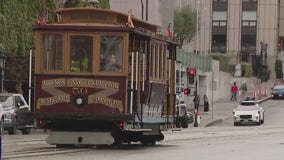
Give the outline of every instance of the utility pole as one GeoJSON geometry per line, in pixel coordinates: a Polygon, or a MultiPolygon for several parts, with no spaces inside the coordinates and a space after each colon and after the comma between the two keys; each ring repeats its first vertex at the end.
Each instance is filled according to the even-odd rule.
{"type": "Polygon", "coordinates": [[[197,121],[198,117],[197,119],[198,106],[197,101],[198,101],[197,92],[197,81],[195,82],[195,86],[194,101],[194,112],[195,118],[194,123],[194,127],[198,127],[198,122],[197,121]]]}
{"type": "Polygon", "coordinates": [[[148,21],[148,0],[146,0],[146,21],[148,21]]]}
{"type": "Polygon", "coordinates": [[[199,42],[200,44],[199,37],[199,0],[196,2],[196,48],[195,50],[196,54],[198,49],[199,51],[200,52],[199,42]]]}
{"type": "Polygon", "coordinates": [[[260,52],[260,56],[261,68],[260,73],[261,77],[261,81],[267,81],[268,79],[267,67],[268,69],[267,62],[267,50],[268,46],[266,42],[262,41],[260,43],[261,48],[260,52]]]}
{"type": "Polygon", "coordinates": [[[144,20],[144,7],[143,0],[141,0],[141,19],[144,20]]]}

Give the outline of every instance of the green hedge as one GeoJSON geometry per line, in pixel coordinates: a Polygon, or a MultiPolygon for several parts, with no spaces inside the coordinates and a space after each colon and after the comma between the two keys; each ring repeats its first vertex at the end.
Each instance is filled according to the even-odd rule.
{"type": "Polygon", "coordinates": [[[213,58],[211,59],[218,60],[220,63],[220,70],[224,72],[230,72],[230,57],[226,55],[220,54],[211,54],[209,55],[213,58]]]}
{"type": "MultiPolygon", "coordinates": [[[[211,54],[212,59],[217,60],[220,62],[220,69],[221,71],[231,73],[233,76],[235,72],[235,64],[230,64],[230,57],[226,55],[220,54],[211,54]]],[[[252,65],[246,62],[242,62],[241,64],[242,68],[242,76],[246,77],[250,77],[254,74],[253,73],[252,65]]]]}
{"type": "Polygon", "coordinates": [[[247,77],[252,77],[253,73],[252,65],[246,62],[241,62],[242,72],[242,76],[247,77]]]}

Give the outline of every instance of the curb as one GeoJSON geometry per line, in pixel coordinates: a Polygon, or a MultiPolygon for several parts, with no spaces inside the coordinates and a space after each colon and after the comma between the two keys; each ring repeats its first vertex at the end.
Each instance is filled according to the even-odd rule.
{"type": "Polygon", "coordinates": [[[223,122],[223,119],[219,118],[219,119],[213,121],[205,125],[205,127],[210,127],[215,125],[220,124],[223,122]]]}

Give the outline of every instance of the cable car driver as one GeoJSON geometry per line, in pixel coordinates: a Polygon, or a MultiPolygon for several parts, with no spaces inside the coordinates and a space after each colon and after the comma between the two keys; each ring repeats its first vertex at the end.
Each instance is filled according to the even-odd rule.
{"type": "Polygon", "coordinates": [[[75,53],[72,58],[71,65],[71,71],[76,72],[87,72],[89,68],[88,63],[88,56],[85,55],[87,54],[83,51],[82,47],[81,49],[78,49],[75,53]]]}

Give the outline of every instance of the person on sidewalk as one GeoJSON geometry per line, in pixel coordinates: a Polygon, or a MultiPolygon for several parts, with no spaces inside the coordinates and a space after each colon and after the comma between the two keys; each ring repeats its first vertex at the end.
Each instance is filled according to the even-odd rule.
{"type": "Polygon", "coordinates": [[[207,114],[208,114],[209,110],[209,102],[208,98],[206,94],[205,93],[203,98],[204,102],[204,113],[207,114]]]}
{"type": "Polygon", "coordinates": [[[200,100],[200,96],[198,95],[196,95],[193,100],[194,104],[194,106],[197,113],[198,111],[200,100]]]}
{"type": "Polygon", "coordinates": [[[234,101],[237,100],[237,99],[238,85],[237,87],[236,82],[234,82],[233,86],[231,88],[232,96],[231,97],[231,101],[234,100],[234,101]]]}
{"type": "Polygon", "coordinates": [[[242,96],[245,97],[247,92],[247,87],[246,83],[243,83],[240,88],[242,96]]]}

